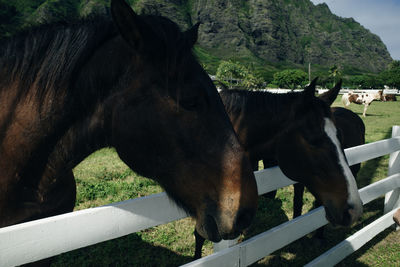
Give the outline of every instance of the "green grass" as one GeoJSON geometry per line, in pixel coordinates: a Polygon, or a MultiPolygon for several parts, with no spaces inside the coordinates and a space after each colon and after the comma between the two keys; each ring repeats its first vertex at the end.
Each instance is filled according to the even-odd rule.
{"type": "MultiPolygon", "coordinates": [[[[175,266],[190,262],[194,252],[194,239],[193,235],[194,223],[192,219],[188,218],[156,227],[120,238],[63,254],[54,258],[52,266],[175,266]]],[[[80,209],[107,204],[113,202],[160,192],[161,188],[153,181],[135,174],[125,164],[121,162],[113,149],[103,149],[93,154],[74,169],[77,183],[78,192],[76,209],[80,209]]],[[[289,245],[258,262],[253,266],[301,266],[310,261],[342,240],[382,215],[383,197],[366,205],[362,221],[351,229],[335,228],[328,226],[326,233],[326,240],[322,243],[318,243],[313,239],[311,234],[289,245]]],[[[338,266],[399,266],[400,258],[400,232],[395,232],[390,229],[383,232],[362,248],[341,262],[338,266]]],[[[269,229],[286,221],[292,217],[292,207],[293,187],[279,189],[275,200],[260,198],[258,212],[253,224],[241,238],[243,240],[269,229]]],[[[362,118],[366,126],[366,139],[367,143],[391,137],[391,125],[400,125],[400,102],[373,102],[367,111],[367,118],[362,118]]],[[[388,156],[364,162],[358,176],[359,188],[386,177],[388,161],[388,156]]],[[[310,211],[314,198],[307,191],[304,197],[305,205],[302,212],[310,211]]],[[[203,255],[208,255],[212,253],[212,243],[207,241],[203,250],[203,255]]],[[[350,108],[361,116],[363,107],[351,104],[350,108]]],[[[333,106],[341,106],[339,97],[333,106]]]]}

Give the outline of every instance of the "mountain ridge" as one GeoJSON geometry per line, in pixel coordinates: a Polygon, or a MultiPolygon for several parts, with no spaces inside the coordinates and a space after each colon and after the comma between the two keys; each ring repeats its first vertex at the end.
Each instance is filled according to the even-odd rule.
{"type": "MultiPolygon", "coordinates": [[[[378,36],[366,29],[352,18],[342,18],[333,14],[326,4],[315,5],[309,0],[155,0],[129,0],[130,5],[139,13],[156,14],[165,16],[178,23],[183,30],[187,29],[197,22],[202,22],[199,30],[198,47],[213,57],[221,59],[236,59],[248,62],[256,61],[260,67],[270,65],[283,64],[305,68],[309,63],[327,68],[333,65],[375,73],[385,69],[392,59],[385,45],[378,36]]],[[[4,0],[0,0],[0,26],[0,35],[9,35],[26,25],[34,24],[57,20],[67,20],[96,13],[107,13],[109,4],[108,0],[15,0],[11,3],[4,0]],[[8,28],[12,32],[6,32],[8,28]]]]}

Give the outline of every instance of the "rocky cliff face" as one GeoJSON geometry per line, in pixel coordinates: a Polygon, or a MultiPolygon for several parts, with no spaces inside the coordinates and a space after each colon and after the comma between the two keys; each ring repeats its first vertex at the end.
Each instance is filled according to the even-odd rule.
{"type": "Polygon", "coordinates": [[[375,72],[383,70],[392,59],[385,46],[380,39],[351,18],[342,18],[332,14],[326,4],[315,5],[308,0],[187,0],[163,1],[165,8],[156,0],[146,0],[138,3],[137,8],[144,2],[147,7],[152,6],[161,14],[171,18],[186,28],[191,24],[198,21],[202,22],[199,38],[199,45],[214,54],[226,57],[251,54],[270,62],[278,62],[283,61],[301,64],[309,63],[330,66],[334,64],[344,65],[375,72]]]}
{"type": "MultiPolygon", "coordinates": [[[[199,45],[210,54],[223,58],[257,58],[269,62],[283,62],[299,64],[306,64],[310,63],[328,67],[334,64],[376,72],[383,70],[392,60],[385,46],[380,39],[351,18],[341,18],[331,13],[327,5],[321,4],[316,6],[309,0],[127,0],[137,12],[163,15],[171,19],[180,25],[182,29],[186,29],[198,21],[202,22],[199,34],[199,45]]],[[[37,22],[50,21],[56,18],[68,19],[70,17],[85,16],[92,13],[107,13],[108,0],[16,0],[16,2],[32,2],[28,11],[24,11],[25,20],[37,22]]]]}

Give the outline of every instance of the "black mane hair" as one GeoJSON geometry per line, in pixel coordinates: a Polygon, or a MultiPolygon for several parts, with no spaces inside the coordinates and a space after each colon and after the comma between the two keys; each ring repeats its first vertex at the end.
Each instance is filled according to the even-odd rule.
{"type": "MultiPolygon", "coordinates": [[[[119,34],[110,16],[99,15],[70,22],[59,22],[35,26],[3,40],[0,45],[0,88],[5,88],[13,82],[18,81],[18,87],[25,91],[20,94],[27,93],[34,82],[37,88],[36,94],[42,100],[49,91],[53,90],[52,94],[58,94],[57,89],[72,90],[73,79],[84,64],[102,44],[119,34]]],[[[149,36],[157,48],[157,52],[149,55],[159,61],[161,55],[166,61],[166,68],[172,72],[185,63],[185,52],[192,49],[188,47],[187,41],[181,33],[178,26],[167,18],[150,15],[140,15],[141,19],[152,31],[156,36],[149,36]],[[182,58],[177,63],[177,58],[182,58]]]]}
{"type": "Polygon", "coordinates": [[[19,81],[19,88],[23,88],[28,91],[33,83],[37,83],[37,95],[41,98],[51,89],[66,88],[67,84],[97,47],[117,33],[113,25],[112,21],[103,17],[98,17],[85,20],[68,23],[61,22],[41,25],[22,32],[13,37],[6,39],[0,47],[0,80],[4,83],[9,83],[15,81],[19,81]]]}
{"type": "Polygon", "coordinates": [[[283,106],[287,103],[295,103],[295,100],[303,96],[303,94],[296,92],[292,92],[284,94],[277,94],[264,91],[254,91],[235,89],[228,90],[221,90],[220,95],[223,100],[227,112],[235,115],[239,115],[240,113],[245,114],[265,113],[274,114],[281,111],[282,106],[283,106]]]}

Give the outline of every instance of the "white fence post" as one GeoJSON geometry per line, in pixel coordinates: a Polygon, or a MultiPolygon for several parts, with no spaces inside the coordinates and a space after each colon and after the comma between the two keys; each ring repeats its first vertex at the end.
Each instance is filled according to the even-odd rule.
{"type": "MultiPolygon", "coordinates": [[[[396,208],[400,207],[400,188],[397,188],[385,194],[384,210],[384,214],[385,214],[396,208]]],[[[396,173],[400,173],[400,151],[397,151],[390,154],[388,170],[388,176],[392,175],[396,173]]],[[[400,136],[400,126],[393,126],[392,129],[392,137],[400,136]]],[[[399,227],[397,227],[397,230],[399,230],[399,227]]]]}

